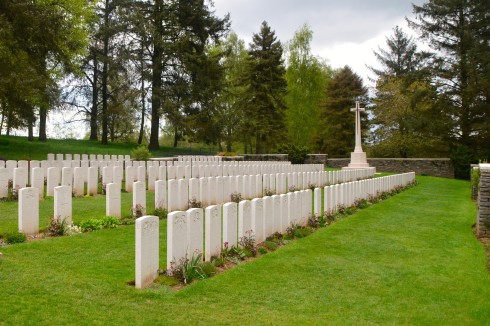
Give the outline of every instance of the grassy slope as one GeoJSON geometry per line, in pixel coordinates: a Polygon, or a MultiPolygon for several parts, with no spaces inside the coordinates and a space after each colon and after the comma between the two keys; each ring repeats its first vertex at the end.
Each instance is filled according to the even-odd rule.
{"type": "MultiPolygon", "coordinates": [[[[249,263],[241,265],[218,276],[192,285],[177,293],[159,285],[141,292],[124,284],[134,276],[134,226],[123,227],[70,237],[52,239],[2,248],[4,257],[0,264],[0,290],[2,297],[0,320],[10,324],[65,324],[69,323],[92,324],[191,324],[354,324],[486,324],[490,318],[490,279],[482,246],[473,236],[471,229],[476,214],[474,205],[469,199],[468,182],[422,177],[419,186],[378,204],[305,238],[249,263]]],[[[161,263],[165,262],[166,240],[166,224],[161,224],[161,263]]]]}
{"type": "MultiPolygon", "coordinates": [[[[64,140],[51,139],[46,142],[40,142],[36,140],[32,142],[28,142],[26,137],[0,136],[0,158],[14,160],[46,160],[48,153],[79,154],[95,154],[128,155],[138,145],[131,143],[112,143],[108,145],[103,145],[99,142],[84,140],[78,140],[62,139],[64,140]]],[[[164,157],[182,154],[195,155],[205,155],[211,153],[182,148],[164,147],[162,146],[160,150],[152,152],[153,157],[164,157]]]]}

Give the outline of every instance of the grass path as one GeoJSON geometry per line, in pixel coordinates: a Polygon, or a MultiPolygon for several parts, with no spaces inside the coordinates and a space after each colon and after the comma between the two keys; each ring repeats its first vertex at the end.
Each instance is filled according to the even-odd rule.
{"type": "MultiPolygon", "coordinates": [[[[134,230],[132,226],[80,235],[34,242],[2,248],[4,256],[0,263],[0,324],[93,324],[97,325],[120,324],[230,324],[251,325],[274,324],[362,325],[377,324],[486,325],[490,319],[490,281],[483,247],[473,236],[471,227],[475,219],[475,206],[469,199],[469,186],[467,182],[427,177],[419,177],[420,185],[352,216],[254,261],[237,267],[208,280],[198,282],[176,293],[160,285],[140,292],[126,285],[134,276],[134,230]]],[[[165,261],[165,244],[166,224],[161,224],[161,263],[165,261]]]]}

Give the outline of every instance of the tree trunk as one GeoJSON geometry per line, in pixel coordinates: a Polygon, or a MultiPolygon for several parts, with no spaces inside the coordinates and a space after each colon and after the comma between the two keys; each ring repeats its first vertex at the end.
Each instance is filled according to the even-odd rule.
{"type": "Polygon", "coordinates": [[[175,149],[178,145],[178,129],[176,125],[174,128],[174,141],[173,146],[175,149]]]}
{"type": "Polygon", "coordinates": [[[47,141],[46,129],[47,113],[47,107],[43,105],[41,105],[39,111],[39,133],[38,140],[41,141],[47,141]]]}
{"type": "MultiPolygon", "coordinates": [[[[109,40],[109,35],[106,30],[103,36],[103,60],[102,83],[102,136],[101,143],[107,146],[108,142],[108,80],[108,70],[109,40]]],[[[105,0],[104,23],[104,27],[107,29],[109,26],[109,0],[105,0]]]]}
{"type": "Polygon", "coordinates": [[[140,88],[141,96],[141,101],[142,105],[141,114],[141,118],[140,129],[138,139],[138,144],[141,144],[143,140],[144,128],[146,110],[145,105],[145,92],[144,71],[144,63],[143,54],[144,48],[143,43],[140,50],[140,54],[141,74],[141,90],[140,88]]]}
{"type": "Polygon", "coordinates": [[[90,115],[90,140],[98,141],[98,124],[97,120],[98,114],[98,67],[97,51],[94,47],[93,51],[93,60],[94,68],[93,72],[92,93],[92,107],[90,115]]]}
{"type": "Polygon", "coordinates": [[[162,62],[163,48],[161,41],[163,36],[162,11],[163,11],[163,0],[155,0],[153,21],[155,25],[155,35],[153,35],[153,43],[152,66],[152,92],[151,101],[152,105],[151,114],[151,124],[149,146],[147,147],[151,150],[156,150],[160,148],[159,143],[159,123],[161,103],[162,74],[163,70],[162,62]]]}
{"type": "Polygon", "coordinates": [[[5,101],[2,101],[2,118],[0,124],[0,136],[2,133],[3,127],[6,114],[6,106],[5,101]]]}
{"type": "Polygon", "coordinates": [[[28,119],[28,141],[33,141],[34,139],[33,131],[34,117],[34,112],[32,112],[32,117],[31,115],[28,119]]]}

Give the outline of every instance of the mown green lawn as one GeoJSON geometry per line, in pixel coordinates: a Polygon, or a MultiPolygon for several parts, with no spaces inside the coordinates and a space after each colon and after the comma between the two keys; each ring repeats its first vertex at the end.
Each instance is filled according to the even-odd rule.
{"type": "MultiPolygon", "coordinates": [[[[191,285],[177,292],[160,285],[144,290],[137,290],[125,283],[134,279],[134,226],[128,226],[69,237],[48,239],[1,248],[4,256],[0,263],[0,324],[94,324],[98,325],[169,324],[311,325],[421,324],[426,325],[487,325],[490,318],[490,280],[483,246],[473,235],[471,227],[475,220],[475,205],[471,202],[468,182],[419,176],[420,185],[385,201],[370,207],[313,234],[248,263],[240,265],[217,276],[191,285]]],[[[165,263],[166,241],[166,223],[161,223],[160,255],[162,267],[165,263]]]]}

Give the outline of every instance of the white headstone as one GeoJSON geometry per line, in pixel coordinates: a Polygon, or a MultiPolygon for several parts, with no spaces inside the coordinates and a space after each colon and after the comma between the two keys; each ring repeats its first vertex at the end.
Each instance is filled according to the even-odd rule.
{"type": "Polygon", "coordinates": [[[239,239],[244,236],[249,232],[252,231],[252,213],[251,202],[248,200],[244,200],[239,202],[238,215],[238,237],[239,239]]]}
{"type": "Polygon", "coordinates": [[[11,160],[7,160],[6,163],[5,168],[6,168],[8,172],[8,176],[9,180],[12,180],[13,178],[14,169],[17,168],[17,161],[11,160]]]}
{"type": "Polygon", "coordinates": [[[204,230],[204,210],[201,208],[192,208],[186,211],[187,223],[187,229],[188,249],[188,253],[189,257],[195,256],[195,257],[199,254],[203,254],[204,230]]]}
{"type": "Polygon", "coordinates": [[[264,234],[263,239],[265,240],[266,238],[274,233],[274,202],[272,197],[270,196],[265,196],[267,197],[263,197],[263,208],[264,230],[264,234]]]}
{"type": "Polygon", "coordinates": [[[168,212],[179,210],[179,187],[178,180],[174,179],[170,179],[172,180],[168,180],[167,184],[168,190],[167,197],[168,199],[167,204],[168,208],[168,212]]]}
{"type": "Polygon", "coordinates": [[[138,181],[133,183],[133,203],[132,207],[133,211],[133,214],[137,212],[141,212],[142,215],[146,215],[146,192],[145,185],[142,181],[138,181]]]}
{"type": "Polygon", "coordinates": [[[106,216],[110,216],[120,218],[121,216],[121,191],[120,184],[116,183],[110,183],[106,185],[106,216]]]}
{"type": "Polygon", "coordinates": [[[146,167],[144,166],[139,166],[137,169],[137,180],[144,183],[145,185],[145,190],[146,188],[146,167]]]}
{"type": "Polygon", "coordinates": [[[221,250],[221,206],[217,205],[211,205],[213,206],[208,206],[205,210],[205,261],[211,261],[212,256],[219,257],[221,250]]]}
{"type": "Polygon", "coordinates": [[[274,195],[272,196],[273,202],[273,228],[272,233],[279,232],[281,233],[282,229],[281,212],[281,199],[279,195],[274,195]]]}
{"type": "Polygon", "coordinates": [[[72,223],[72,192],[71,187],[67,186],[58,186],[54,188],[54,219],[60,221],[65,221],[65,223],[70,224],[72,223]]]}
{"type": "Polygon", "coordinates": [[[255,198],[251,200],[252,208],[252,229],[255,236],[256,243],[260,243],[265,240],[264,219],[263,198],[255,198]]]}
{"type": "Polygon", "coordinates": [[[210,194],[209,193],[209,185],[208,181],[209,179],[207,177],[203,177],[199,179],[199,190],[201,203],[203,207],[204,207],[208,206],[210,201],[209,198],[210,194]]]}
{"type": "Polygon", "coordinates": [[[27,235],[31,235],[39,233],[39,192],[38,188],[32,187],[27,188],[23,188],[19,190],[18,217],[18,222],[19,232],[27,235]]]}
{"type": "Polygon", "coordinates": [[[38,167],[34,167],[31,171],[32,171],[31,182],[31,186],[38,189],[39,199],[42,199],[44,196],[44,173],[42,168],[38,167]]]}
{"type": "Polygon", "coordinates": [[[159,180],[155,182],[155,208],[158,208],[167,209],[167,184],[166,180],[159,180]]]}
{"type": "Polygon", "coordinates": [[[148,190],[151,191],[155,191],[155,183],[157,179],[157,177],[158,167],[154,166],[150,166],[149,168],[148,166],[148,190]]]}
{"type": "Polygon", "coordinates": [[[53,196],[54,194],[54,188],[58,186],[60,181],[60,175],[59,168],[57,167],[50,167],[49,169],[48,167],[47,178],[47,196],[53,196]]]}
{"type": "Polygon", "coordinates": [[[113,183],[117,183],[119,184],[119,188],[121,188],[122,183],[123,179],[123,167],[119,165],[117,165],[113,167],[113,183]]]}
{"type": "Polygon", "coordinates": [[[288,195],[284,194],[280,194],[282,195],[279,195],[280,199],[280,222],[281,220],[279,232],[284,233],[286,233],[287,229],[289,226],[289,222],[288,218],[289,214],[288,209],[288,195]]]}
{"type": "Polygon", "coordinates": [[[65,186],[69,186],[71,188],[73,184],[73,171],[71,167],[63,167],[62,170],[62,176],[61,185],[65,186]]]}
{"type": "Polygon", "coordinates": [[[23,167],[18,167],[20,168],[14,168],[13,177],[13,187],[18,189],[25,188],[27,185],[28,176],[28,172],[27,168],[23,167]]]}
{"type": "Polygon", "coordinates": [[[178,182],[178,200],[179,210],[187,210],[189,207],[189,198],[188,179],[179,179],[178,182]]]}
{"type": "Polygon", "coordinates": [[[227,246],[229,248],[233,247],[238,245],[237,231],[238,233],[238,203],[230,202],[223,205],[223,247],[227,246]]]}
{"type": "Polygon", "coordinates": [[[88,195],[93,196],[97,194],[98,190],[98,167],[90,167],[88,168],[87,177],[87,193],[88,195]]]}
{"type": "Polygon", "coordinates": [[[168,214],[167,223],[167,269],[171,268],[172,262],[179,264],[180,259],[187,257],[187,247],[188,243],[187,234],[188,233],[187,226],[187,221],[186,212],[179,211],[175,211],[168,214]]]}
{"type": "Polygon", "coordinates": [[[135,220],[135,238],[136,242],[135,261],[135,288],[145,288],[153,283],[154,279],[158,277],[159,261],[159,220],[157,216],[143,216],[135,220]]]}
{"type": "Polygon", "coordinates": [[[77,197],[84,196],[84,186],[83,169],[80,167],[76,167],[75,169],[74,167],[73,189],[74,195],[77,197]]]}

